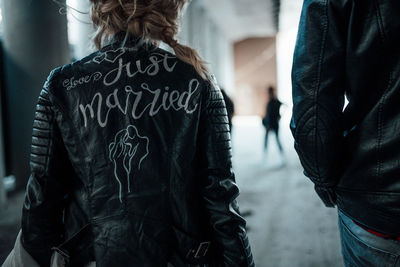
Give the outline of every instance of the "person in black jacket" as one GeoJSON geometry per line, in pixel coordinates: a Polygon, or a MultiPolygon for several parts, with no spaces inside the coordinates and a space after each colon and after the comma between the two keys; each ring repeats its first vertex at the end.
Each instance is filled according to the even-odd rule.
{"type": "Polygon", "coordinates": [[[275,135],[277,144],[280,152],[283,156],[283,148],[280,141],[279,134],[279,122],[281,118],[280,111],[281,106],[282,104],[275,95],[275,92],[273,87],[269,87],[268,90],[269,99],[266,108],[266,112],[264,117],[262,120],[263,126],[265,127],[266,133],[265,131],[264,148],[264,154],[265,154],[267,150],[268,140],[269,133],[272,131],[275,135]]]}
{"type": "Polygon", "coordinates": [[[91,0],[93,24],[99,29],[94,41],[100,50],[73,63],[52,71],[39,97],[33,129],[31,156],[31,174],[27,187],[22,220],[22,245],[41,266],[49,266],[53,251],[65,256],[71,266],[84,266],[93,261],[97,267],[122,266],[208,266],[255,266],[245,229],[245,221],[239,214],[236,199],[239,193],[232,170],[230,137],[227,114],[220,88],[194,49],[179,44],[176,38],[178,16],[186,1],[182,0],[161,1],[157,0],[91,0]],[[160,40],[171,46],[175,53],[170,53],[157,47],[160,40]]]}
{"type": "Polygon", "coordinates": [[[315,188],[325,205],[331,207],[338,206],[343,255],[346,266],[400,266],[400,156],[399,152],[400,142],[399,128],[400,122],[400,58],[399,54],[400,40],[400,1],[395,0],[381,1],[365,1],[345,0],[335,1],[305,0],[303,7],[294,58],[292,74],[293,92],[293,113],[291,127],[295,140],[295,145],[306,175],[315,183],[315,188]],[[349,103],[345,106],[345,94],[349,103]]]}

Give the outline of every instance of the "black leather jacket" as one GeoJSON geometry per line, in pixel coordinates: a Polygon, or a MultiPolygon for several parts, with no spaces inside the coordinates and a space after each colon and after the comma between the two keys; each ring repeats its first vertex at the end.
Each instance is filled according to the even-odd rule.
{"type": "Polygon", "coordinates": [[[236,199],[239,193],[231,167],[231,146],[226,110],[220,90],[213,80],[204,80],[195,71],[193,67],[179,60],[172,54],[131,36],[123,46],[123,34],[118,34],[112,43],[101,50],[81,60],[53,71],[45,84],[38,101],[33,131],[31,162],[31,176],[28,183],[22,218],[23,244],[29,253],[44,266],[48,266],[53,246],[70,255],[70,266],[81,266],[90,261],[96,261],[97,266],[166,266],[169,261],[176,267],[191,264],[206,264],[210,266],[254,266],[245,228],[245,220],[239,215],[236,199]]]}
{"type": "Polygon", "coordinates": [[[366,1],[348,0],[329,1],[323,0],[306,0],[303,7],[292,73],[294,110],[291,127],[295,140],[295,145],[306,174],[316,185],[316,190],[328,206],[338,205],[339,209],[360,223],[371,229],[384,233],[400,236],[400,105],[400,42],[398,37],[400,30],[400,1],[394,0],[381,1],[377,0],[366,1]],[[344,95],[350,103],[344,108],[344,95]]]}

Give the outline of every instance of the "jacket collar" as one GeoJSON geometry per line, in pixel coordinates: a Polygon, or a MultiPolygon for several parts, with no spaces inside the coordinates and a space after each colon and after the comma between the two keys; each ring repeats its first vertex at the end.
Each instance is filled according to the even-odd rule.
{"type": "Polygon", "coordinates": [[[112,37],[111,38],[109,44],[110,44],[114,46],[127,47],[133,47],[137,48],[145,46],[145,47],[150,48],[155,48],[155,46],[150,42],[141,37],[128,33],[124,31],[120,31],[112,37]]]}

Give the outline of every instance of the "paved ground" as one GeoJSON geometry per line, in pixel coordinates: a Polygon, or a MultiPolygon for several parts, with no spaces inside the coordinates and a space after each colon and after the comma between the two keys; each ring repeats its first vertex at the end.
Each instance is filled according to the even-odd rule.
{"type": "Polygon", "coordinates": [[[20,228],[20,218],[22,210],[22,206],[24,193],[22,192],[17,192],[9,196],[8,203],[6,210],[0,212],[0,264],[2,264],[9,253],[13,247],[16,237],[20,228]]]}
{"type": "Polygon", "coordinates": [[[286,165],[282,166],[282,160],[276,145],[274,136],[269,136],[269,149],[264,157],[262,150],[264,131],[261,122],[254,118],[244,118],[235,121],[241,126],[235,127],[233,132],[234,166],[238,183],[241,190],[239,202],[242,213],[252,213],[246,217],[249,229],[248,233],[257,267],[342,267],[343,265],[340,254],[340,243],[338,233],[336,210],[325,208],[314,192],[312,183],[302,175],[302,170],[292,146],[293,142],[288,129],[282,128],[281,136],[285,150],[286,165]]]}
{"type": "MultiPolygon", "coordinates": [[[[337,215],[335,210],[325,208],[315,194],[311,183],[302,174],[302,170],[292,147],[293,142],[287,129],[282,128],[281,136],[285,150],[286,165],[282,167],[282,163],[273,135],[269,139],[269,152],[263,157],[262,148],[264,133],[260,121],[256,118],[242,118],[235,121],[236,125],[233,135],[234,164],[237,180],[241,190],[239,201],[242,213],[249,214],[246,218],[248,222],[248,232],[257,267],[342,267],[337,225],[337,215]]],[[[1,264],[12,247],[19,227],[19,218],[21,211],[23,193],[13,194],[6,212],[0,213],[0,262],[1,264]]]]}

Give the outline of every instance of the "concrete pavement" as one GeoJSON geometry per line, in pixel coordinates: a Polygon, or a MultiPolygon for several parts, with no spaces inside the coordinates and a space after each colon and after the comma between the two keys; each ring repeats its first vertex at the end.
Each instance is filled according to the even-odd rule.
{"type": "Polygon", "coordinates": [[[325,208],[313,189],[313,185],[302,173],[302,169],[293,148],[293,140],[290,135],[287,120],[282,123],[280,136],[285,150],[285,166],[283,166],[281,156],[277,148],[274,136],[270,135],[267,154],[263,155],[262,149],[264,137],[264,131],[259,118],[251,117],[235,118],[233,132],[233,163],[237,181],[241,191],[239,202],[241,212],[245,214],[248,225],[248,233],[257,267],[342,267],[343,263],[340,254],[340,245],[336,210],[325,208]]]}
{"type": "Polygon", "coordinates": [[[20,220],[22,212],[23,200],[24,196],[24,192],[14,192],[7,200],[7,205],[5,209],[0,212],[0,264],[2,264],[12,249],[14,245],[18,232],[20,228],[20,220]]]}

